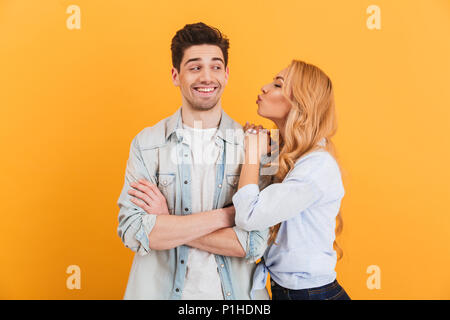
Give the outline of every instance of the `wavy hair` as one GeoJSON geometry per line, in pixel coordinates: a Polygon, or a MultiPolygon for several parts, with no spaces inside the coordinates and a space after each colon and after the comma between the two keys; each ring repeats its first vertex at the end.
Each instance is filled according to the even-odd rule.
{"type": "MultiPolygon", "coordinates": [[[[293,167],[297,159],[309,153],[319,149],[325,149],[337,160],[335,147],[330,138],[337,132],[337,121],[335,111],[335,103],[332,82],[324,72],[316,66],[294,59],[288,67],[282,90],[284,96],[289,100],[292,105],[287,117],[284,132],[284,138],[280,135],[279,148],[280,146],[278,170],[275,176],[275,181],[281,182],[293,167]],[[325,145],[318,145],[320,141],[325,141],[325,145]]],[[[274,243],[281,224],[280,223],[270,228],[268,244],[274,243]]],[[[335,231],[336,237],[342,232],[343,226],[342,214],[340,210],[336,217],[337,222],[335,231]]],[[[332,246],[338,254],[338,259],[342,258],[344,252],[335,240],[332,246]]]]}

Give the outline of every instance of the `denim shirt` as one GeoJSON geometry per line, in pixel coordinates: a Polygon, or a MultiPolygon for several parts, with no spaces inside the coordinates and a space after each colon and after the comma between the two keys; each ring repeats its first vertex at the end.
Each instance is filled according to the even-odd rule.
{"type": "Polygon", "coordinates": [[[254,274],[252,295],[264,290],[268,273],[275,282],[283,287],[296,290],[318,287],[331,283],[336,279],[336,273],[334,269],[336,264],[336,254],[333,248],[333,243],[335,239],[335,218],[339,211],[341,201],[345,193],[339,168],[335,160],[327,151],[321,149],[312,152],[298,159],[294,166],[281,183],[274,183],[262,190],[255,184],[248,184],[241,188],[233,197],[236,213],[235,219],[236,225],[248,231],[259,230],[281,223],[275,242],[268,247],[254,274]]]}
{"type": "MultiPolygon", "coordinates": [[[[124,185],[117,203],[120,209],[118,216],[118,234],[125,246],[135,252],[124,299],[181,299],[186,272],[186,264],[189,247],[183,245],[167,250],[150,250],[148,236],[155,224],[156,215],[147,213],[142,209],[131,202],[129,192],[131,183],[143,178],[158,186],[161,192],[166,198],[170,214],[181,215],[191,215],[191,163],[189,147],[183,140],[181,107],[173,115],[160,121],[152,127],[147,127],[137,134],[132,141],[126,169],[124,185]]],[[[255,262],[262,256],[267,246],[268,232],[267,228],[256,231],[245,231],[235,225],[233,229],[246,254],[244,258],[215,255],[223,292],[224,299],[250,299],[250,292],[252,284],[252,277],[256,266],[255,262]]],[[[232,205],[232,197],[237,188],[244,156],[244,138],[242,126],[233,120],[223,110],[215,141],[221,149],[219,161],[216,165],[216,185],[214,193],[214,209],[232,205]]],[[[273,180],[271,175],[260,175],[259,187],[264,188],[273,180]]],[[[253,298],[260,299],[269,299],[266,292],[253,298]]]]}

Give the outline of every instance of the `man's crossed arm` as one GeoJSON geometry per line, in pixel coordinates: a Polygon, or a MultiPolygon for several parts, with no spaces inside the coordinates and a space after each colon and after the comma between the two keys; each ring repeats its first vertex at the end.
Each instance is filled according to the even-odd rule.
{"type": "Polygon", "coordinates": [[[148,236],[149,240],[149,248],[156,250],[165,250],[173,248],[183,244],[216,254],[227,256],[246,257],[246,252],[232,227],[235,225],[234,219],[235,213],[233,206],[184,216],[170,215],[167,207],[167,203],[165,198],[157,187],[143,178],[136,183],[130,185],[135,189],[131,189],[127,192],[132,196],[131,201],[149,214],[153,214],[157,215],[155,225],[148,236]]]}

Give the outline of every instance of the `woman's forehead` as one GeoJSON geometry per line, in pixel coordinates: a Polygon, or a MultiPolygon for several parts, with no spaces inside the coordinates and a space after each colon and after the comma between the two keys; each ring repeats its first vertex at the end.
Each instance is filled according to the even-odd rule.
{"type": "Polygon", "coordinates": [[[287,72],[287,68],[285,68],[281,70],[275,77],[275,79],[278,78],[282,78],[284,81],[287,72]]]}

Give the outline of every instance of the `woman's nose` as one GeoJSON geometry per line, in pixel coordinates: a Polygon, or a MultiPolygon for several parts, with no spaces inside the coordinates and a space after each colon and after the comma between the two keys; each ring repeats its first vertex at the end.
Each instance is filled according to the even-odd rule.
{"type": "Polygon", "coordinates": [[[265,87],[264,85],[261,89],[261,90],[263,93],[263,94],[267,93],[267,89],[266,91],[265,87]]]}

